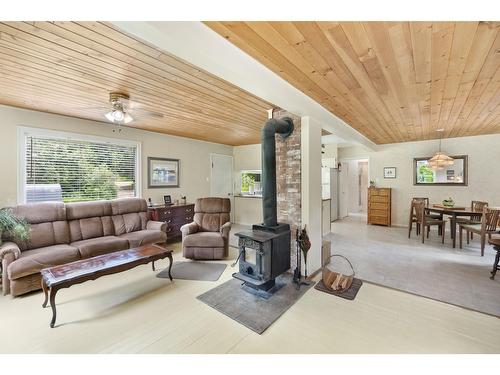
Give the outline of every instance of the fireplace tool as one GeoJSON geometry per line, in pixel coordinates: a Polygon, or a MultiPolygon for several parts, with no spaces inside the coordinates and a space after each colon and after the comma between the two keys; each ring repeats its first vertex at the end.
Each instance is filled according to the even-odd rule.
{"type": "Polygon", "coordinates": [[[305,226],[301,232],[298,227],[296,230],[296,260],[297,264],[293,276],[293,281],[296,285],[296,289],[299,290],[301,285],[310,285],[310,281],[307,281],[307,267],[306,254],[309,249],[311,245],[307,234],[305,226]],[[302,280],[301,267],[301,254],[304,250],[305,270],[305,276],[302,280]]]}

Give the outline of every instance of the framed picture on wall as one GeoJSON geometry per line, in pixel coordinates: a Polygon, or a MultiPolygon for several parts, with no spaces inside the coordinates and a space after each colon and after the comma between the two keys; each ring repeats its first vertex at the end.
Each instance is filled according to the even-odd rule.
{"type": "Polygon", "coordinates": [[[389,179],[395,179],[396,177],[396,167],[384,167],[384,178],[389,179]]]}
{"type": "Polygon", "coordinates": [[[160,188],[179,187],[179,159],[160,158],[152,157],[148,157],[148,188],[160,188]]]}

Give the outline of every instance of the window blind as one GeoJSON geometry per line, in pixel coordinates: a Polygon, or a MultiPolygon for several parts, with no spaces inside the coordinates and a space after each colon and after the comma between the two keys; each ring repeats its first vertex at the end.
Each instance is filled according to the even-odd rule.
{"type": "Polygon", "coordinates": [[[27,135],[25,139],[25,161],[26,169],[25,190],[25,199],[26,203],[48,201],[62,201],[67,202],[101,200],[135,196],[136,186],[136,169],[137,147],[75,139],[61,138],[27,135]]]}

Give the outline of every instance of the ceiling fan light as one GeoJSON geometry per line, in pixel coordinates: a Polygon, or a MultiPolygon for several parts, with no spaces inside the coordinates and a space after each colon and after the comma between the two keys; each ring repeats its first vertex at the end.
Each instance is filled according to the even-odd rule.
{"type": "Polygon", "coordinates": [[[124,113],[124,116],[123,121],[126,125],[127,124],[133,121],[135,119],[132,116],[127,113],[124,113]]]}
{"type": "Polygon", "coordinates": [[[106,119],[110,121],[111,122],[115,122],[115,120],[112,113],[114,111],[111,111],[105,114],[106,119]]]}
{"type": "Polygon", "coordinates": [[[112,115],[116,123],[117,122],[122,122],[124,120],[125,114],[123,111],[119,109],[116,109],[112,111],[112,115]]]}

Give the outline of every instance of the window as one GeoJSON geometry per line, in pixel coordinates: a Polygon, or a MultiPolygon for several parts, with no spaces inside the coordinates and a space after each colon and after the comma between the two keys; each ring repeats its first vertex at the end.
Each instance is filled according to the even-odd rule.
{"type": "Polygon", "coordinates": [[[241,182],[240,187],[240,191],[242,195],[253,195],[260,196],[262,195],[261,176],[261,170],[245,170],[240,172],[240,178],[241,182]]]}
{"type": "Polygon", "coordinates": [[[38,129],[20,128],[20,184],[19,201],[28,203],[46,201],[60,201],[67,202],[99,200],[138,196],[139,189],[138,182],[138,164],[140,147],[139,143],[112,139],[107,139],[67,133],[61,133],[38,129]]]}

